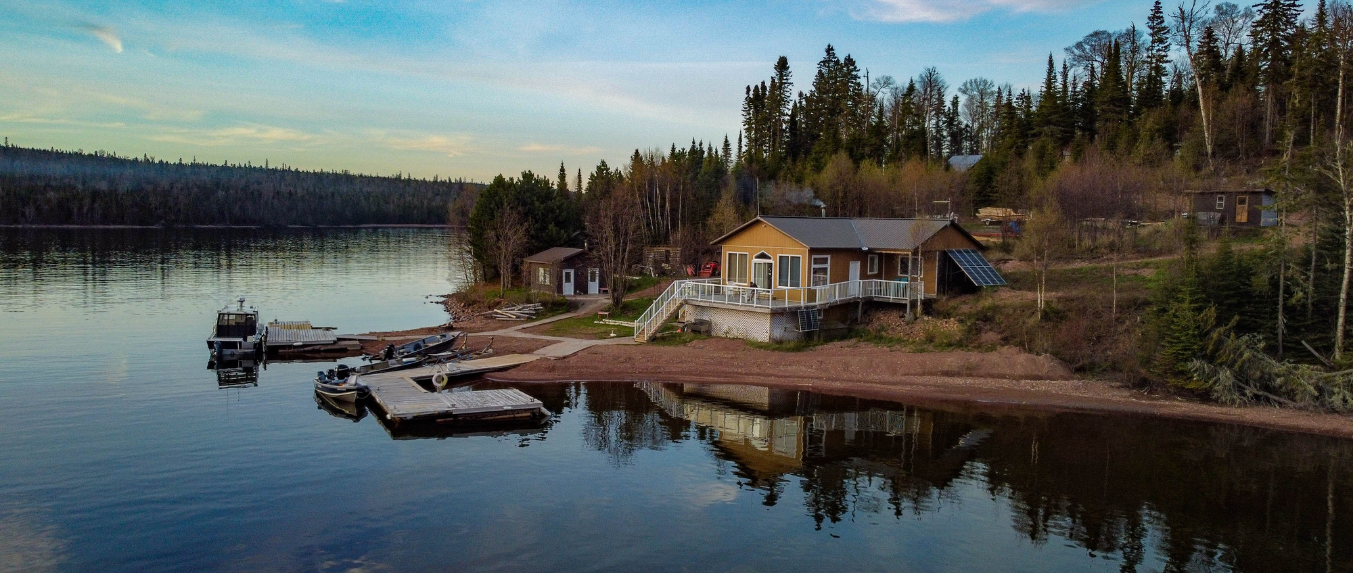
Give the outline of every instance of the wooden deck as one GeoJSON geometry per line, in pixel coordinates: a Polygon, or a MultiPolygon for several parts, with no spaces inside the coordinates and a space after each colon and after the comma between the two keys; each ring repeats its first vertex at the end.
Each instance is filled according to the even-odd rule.
{"type": "Polygon", "coordinates": [[[452,378],[460,377],[506,369],[535,360],[538,356],[517,354],[453,363],[442,366],[423,367],[394,372],[363,375],[357,379],[371,388],[371,396],[386,413],[387,418],[394,421],[420,419],[506,419],[527,418],[544,414],[543,403],[516,389],[508,389],[465,392],[430,392],[417,382],[426,382],[438,373],[445,372],[452,378]]]}
{"type": "Polygon", "coordinates": [[[338,338],[332,329],[320,329],[312,327],[308,321],[289,321],[285,322],[273,321],[267,325],[265,343],[269,348],[321,345],[331,345],[336,343],[338,338]]]}

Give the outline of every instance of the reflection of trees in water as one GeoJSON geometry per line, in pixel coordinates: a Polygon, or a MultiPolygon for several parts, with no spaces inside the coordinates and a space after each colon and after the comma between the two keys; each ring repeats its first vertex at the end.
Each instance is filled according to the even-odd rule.
{"type": "MultiPolygon", "coordinates": [[[[1037,547],[1056,539],[1070,540],[1093,554],[1119,555],[1123,571],[1154,569],[1145,559],[1157,554],[1168,571],[1353,571],[1353,547],[1338,540],[1353,539],[1353,516],[1353,498],[1353,442],[1240,427],[1133,417],[1050,414],[998,417],[978,414],[917,409],[888,403],[853,401],[854,411],[842,412],[840,401],[824,400],[809,410],[761,414],[765,427],[802,427],[800,454],[787,458],[784,447],[747,447],[756,441],[714,431],[697,437],[711,445],[718,460],[732,463],[741,484],[762,492],[764,505],[779,504],[790,480],[798,479],[807,512],[817,527],[850,518],[855,513],[923,515],[961,498],[959,483],[979,484],[994,498],[1009,500],[1013,528],[1037,547]],[[855,426],[837,427],[846,415],[855,426]]],[[[586,430],[589,444],[621,463],[638,450],[680,439],[688,422],[677,415],[710,417],[703,409],[720,406],[705,398],[681,397],[678,390],[648,396],[629,387],[589,385],[588,408],[602,407],[586,430]]],[[[755,410],[728,403],[729,415],[756,416],[755,410]]]]}
{"type": "Polygon", "coordinates": [[[592,384],[587,386],[581,397],[581,403],[585,408],[586,415],[583,427],[583,438],[588,447],[607,454],[612,463],[618,466],[630,463],[634,454],[641,450],[661,450],[669,443],[682,440],[686,436],[687,425],[684,421],[668,417],[643,394],[634,390],[631,386],[619,384],[592,384]]]}

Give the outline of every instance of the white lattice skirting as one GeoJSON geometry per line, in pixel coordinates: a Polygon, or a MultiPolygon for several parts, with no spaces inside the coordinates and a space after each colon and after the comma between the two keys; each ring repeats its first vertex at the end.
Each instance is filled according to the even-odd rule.
{"type": "Polygon", "coordinates": [[[797,329],[797,318],[795,314],[782,312],[772,313],[703,306],[688,303],[680,311],[680,320],[689,321],[701,319],[710,321],[712,335],[720,337],[738,338],[762,342],[781,342],[801,339],[801,334],[797,329]]]}

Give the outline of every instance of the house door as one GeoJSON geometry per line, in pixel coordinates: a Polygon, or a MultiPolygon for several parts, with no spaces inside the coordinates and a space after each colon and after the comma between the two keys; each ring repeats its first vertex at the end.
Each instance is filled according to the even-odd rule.
{"type": "Polygon", "coordinates": [[[1238,224],[1247,223],[1248,221],[1248,195],[1238,195],[1236,199],[1236,212],[1234,221],[1238,224]]]}
{"type": "Polygon", "coordinates": [[[849,286],[847,287],[849,291],[849,296],[855,297],[860,295],[861,265],[860,261],[850,261],[848,273],[849,286]]]}
{"type": "Polygon", "coordinates": [[[752,286],[763,289],[769,289],[773,287],[772,279],[773,275],[773,265],[771,261],[754,260],[752,267],[752,286]]]}
{"type": "Polygon", "coordinates": [[[572,296],[574,293],[574,269],[565,269],[561,272],[563,273],[562,286],[562,294],[565,296],[572,296]]]}
{"type": "Polygon", "coordinates": [[[589,268],[587,280],[588,280],[587,293],[590,295],[594,295],[599,294],[599,284],[600,270],[597,268],[589,268]]]}

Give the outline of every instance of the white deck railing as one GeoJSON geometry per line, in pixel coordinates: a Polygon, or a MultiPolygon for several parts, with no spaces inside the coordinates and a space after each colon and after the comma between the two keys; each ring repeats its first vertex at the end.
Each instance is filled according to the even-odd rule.
{"type": "Polygon", "coordinates": [[[635,322],[635,339],[643,341],[650,340],[664,322],[684,304],[702,302],[753,308],[763,308],[773,310],[786,310],[806,308],[818,308],[860,300],[881,300],[893,302],[905,302],[909,293],[909,283],[904,281],[866,280],[849,281],[813,287],[766,289],[720,284],[717,279],[681,280],[672,283],[635,322]]]}

